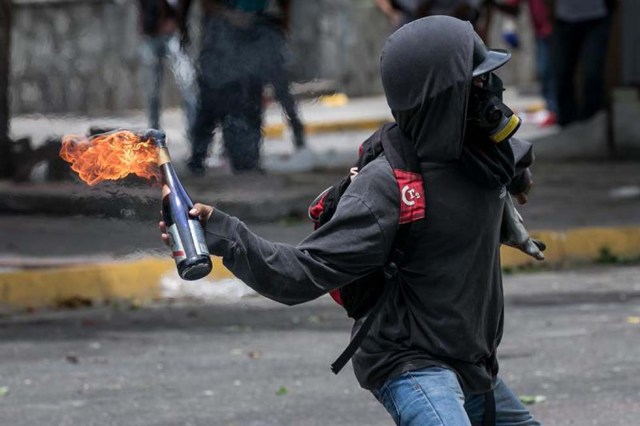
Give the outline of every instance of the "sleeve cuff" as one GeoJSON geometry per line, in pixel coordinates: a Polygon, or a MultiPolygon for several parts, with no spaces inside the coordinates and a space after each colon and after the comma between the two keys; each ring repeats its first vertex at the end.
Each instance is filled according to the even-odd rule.
{"type": "Polygon", "coordinates": [[[229,257],[232,252],[234,244],[234,237],[239,220],[234,217],[232,217],[218,209],[215,209],[208,221],[205,228],[205,237],[210,253],[217,256],[225,257],[229,257]]]}

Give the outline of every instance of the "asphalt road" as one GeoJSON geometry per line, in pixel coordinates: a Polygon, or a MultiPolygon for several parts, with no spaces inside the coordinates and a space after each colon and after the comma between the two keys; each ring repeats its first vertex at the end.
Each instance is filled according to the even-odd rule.
{"type": "MultiPolygon", "coordinates": [[[[248,299],[237,305],[165,304],[136,309],[121,305],[77,311],[43,312],[0,317],[0,425],[189,425],[258,426],[289,425],[304,426],[391,425],[391,420],[371,395],[359,388],[348,366],[337,378],[327,368],[347,342],[349,325],[342,312],[326,299],[290,309],[258,299],[248,299]]],[[[640,425],[640,267],[594,269],[507,276],[505,287],[510,300],[506,310],[506,329],[500,355],[502,377],[520,394],[543,396],[546,400],[531,407],[545,425],[640,425]]],[[[532,202],[520,211],[532,229],[603,225],[637,225],[639,207],[637,163],[577,163],[538,165],[532,202]],[[585,186],[583,176],[598,176],[585,186]]],[[[167,254],[158,237],[154,222],[81,216],[72,217],[0,215],[0,269],[29,256],[70,256],[138,257],[167,254]]],[[[260,236],[294,244],[311,230],[309,222],[284,222],[251,226],[260,236]]]]}
{"type": "MultiPolygon", "coordinates": [[[[75,311],[29,313],[0,317],[0,424],[17,426],[48,425],[141,425],[306,426],[391,425],[391,420],[370,394],[359,388],[348,366],[338,377],[329,372],[329,364],[347,343],[349,324],[341,311],[326,298],[291,309],[253,296],[233,304],[173,303],[140,308],[120,305],[75,311]]],[[[505,336],[500,350],[501,376],[520,394],[544,397],[545,401],[530,407],[545,425],[639,425],[640,414],[640,266],[630,267],[592,267],[585,270],[508,275],[505,280],[507,299],[505,336]]]]}
{"type": "MultiPolygon", "coordinates": [[[[83,216],[60,217],[41,215],[0,215],[0,268],[14,264],[19,265],[21,260],[53,257],[85,257],[126,259],[150,256],[168,256],[167,248],[161,242],[156,220],[141,221],[83,216]]],[[[250,223],[251,229],[259,235],[271,240],[293,244],[297,243],[312,231],[312,224],[308,221],[280,222],[265,224],[256,224],[250,223]]]]}

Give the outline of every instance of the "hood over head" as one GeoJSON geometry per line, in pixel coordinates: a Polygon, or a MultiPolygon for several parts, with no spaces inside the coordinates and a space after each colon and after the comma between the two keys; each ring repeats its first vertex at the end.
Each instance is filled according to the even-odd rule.
{"type": "Polygon", "coordinates": [[[513,141],[496,143],[490,140],[487,133],[472,129],[467,126],[467,108],[473,78],[480,70],[490,72],[506,63],[510,56],[509,52],[485,48],[469,22],[446,16],[431,16],[414,21],[402,27],[389,37],[383,49],[381,60],[381,77],[387,100],[401,133],[412,140],[421,162],[444,162],[455,161],[465,174],[484,187],[493,188],[509,185],[517,172],[513,141]]]}
{"type": "Polygon", "coordinates": [[[474,31],[470,23],[446,16],[430,16],[412,22],[400,28],[387,39],[381,55],[381,77],[388,104],[401,131],[415,143],[420,160],[439,161],[459,160],[462,156],[467,103],[472,79],[473,63],[474,31]]]}

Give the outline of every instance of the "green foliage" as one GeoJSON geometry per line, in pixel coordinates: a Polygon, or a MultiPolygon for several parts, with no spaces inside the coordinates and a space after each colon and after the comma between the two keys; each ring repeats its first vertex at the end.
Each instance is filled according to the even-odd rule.
{"type": "Polygon", "coordinates": [[[610,248],[605,246],[600,249],[599,256],[596,261],[600,264],[615,264],[619,262],[619,257],[612,252],[610,248]]]}
{"type": "Polygon", "coordinates": [[[517,273],[531,273],[547,271],[565,270],[579,267],[583,267],[596,264],[601,265],[613,265],[620,266],[638,264],[640,263],[640,257],[627,257],[616,254],[610,248],[605,246],[600,249],[599,256],[592,260],[566,260],[559,263],[543,262],[533,262],[522,265],[514,266],[505,266],[501,269],[504,275],[511,275],[517,273]]]}
{"type": "Polygon", "coordinates": [[[530,405],[546,401],[546,397],[543,395],[520,395],[519,399],[522,403],[526,405],[530,405]]]}
{"type": "Polygon", "coordinates": [[[530,273],[547,271],[555,268],[545,263],[535,262],[537,263],[528,263],[523,265],[513,266],[505,266],[501,269],[504,275],[511,275],[517,273],[530,273]]]}
{"type": "Polygon", "coordinates": [[[615,253],[608,247],[605,246],[600,248],[599,256],[596,260],[596,263],[600,264],[609,265],[626,265],[634,263],[637,263],[640,259],[638,258],[627,257],[621,256],[615,253]]]}

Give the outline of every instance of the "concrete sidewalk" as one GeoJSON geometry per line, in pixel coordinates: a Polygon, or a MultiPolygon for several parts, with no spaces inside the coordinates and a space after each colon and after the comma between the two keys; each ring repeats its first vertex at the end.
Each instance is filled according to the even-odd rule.
{"type": "MultiPolygon", "coordinates": [[[[183,167],[188,154],[188,146],[182,135],[183,121],[179,110],[166,111],[162,119],[170,141],[170,150],[182,179],[193,199],[211,202],[221,209],[251,223],[272,223],[284,220],[304,220],[308,203],[322,190],[342,177],[355,159],[358,145],[376,128],[392,118],[383,97],[347,100],[341,95],[300,103],[301,113],[307,125],[309,155],[302,158],[295,152],[278,106],[270,106],[265,113],[265,141],[263,147],[263,164],[267,174],[231,176],[220,155],[219,143],[214,147],[206,177],[199,178],[188,176],[183,167]]],[[[535,185],[529,205],[519,208],[529,228],[548,243],[548,264],[591,261],[595,259],[634,259],[640,256],[640,162],[600,161],[549,161],[558,128],[541,129],[534,120],[542,101],[536,96],[522,96],[513,90],[505,93],[506,102],[525,118],[518,137],[541,142],[542,160],[534,167],[535,185]]],[[[162,297],[162,283],[175,278],[175,267],[170,260],[146,257],[121,261],[98,261],[88,253],[86,258],[71,262],[42,260],[42,268],[32,270],[38,259],[20,263],[13,258],[11,272],[0,273],[0,304],[15,306],[47,306],[69,300],[105,301],[122,298],[146,300],[162,297]]],[[[41,166],[33,173],[33,183],[0,182],[0,213],[17,215],[43,215],[64,217],[80,214],[140,223],[139,231],[155,228],[159,201],[158,189],[136,180],[87,186],[76,181],[47,182],[38,178],[44,174],[41,166]]],[[[15,117],[11,128],[15,137],[30,135],[37,146],[48,136],[86,132],[90,125],[105,127],[144,128],[144,115],[139,112],[120,117],[93,118],[79,117],[15,117]]],[[[503,252],[503,266],[512,268],[530,264],[530,259],[506,248],[503,252]]],[[[217,261],[210,279],[218,283],[231,278],[230,273],[217,261]]],[[[570,147],[563,147],[580,157],[582,139],[576,138],[570,147]]],[[[589,133],[587,125],[582,133],[589,133]]]]}
{"type": "MultiPolygon", "coordinates": [[[[342,93],[313,99],[301,100],[298,105],[308,138],[308,145],[314,156],[312,164],[306,164],[296,170],[308,170],[320,167],[332,167],[350,164],[357,152],[357,147],[366,137],[381,125],[392,120],[392,115],[383,96],[349,99],[342,93]]],[[[92,125],[99,128],[119,128],[146,129],[146,119],[143,111],[130,111],[119,116],[97,117],[71,116],[21,116],[12,118],[11,133],[13,138],[31,137],[35,148],[40,145],[49,137],[70,134],[85,134],[92,125]]],[[[263,132],[265,139],[262,148],[263,167],[270,172],[291,172],[295,164],[282,164],[294,151],[289,131],[279,105],[271,102],[265,110],[263,132]]],[[[505,100],[524,120],[518,135],[525,139],[539,138],[557,132],[555,128],[542,129],[537,125],[535,112],[542,108],[543,102],[539,96],[522,95],[515,88],[505,91],[505,100]]],[[[181,109],[170,109],[163,112],[162,125],[168,136],[170,152],[175,163],[183,164],[189,155],[189,147],[185,135],[185,122],[181,109]]],[[[213,146],[209,165],[213,167],[220,166],[221,143],[217,138],[213,146]]]]}

